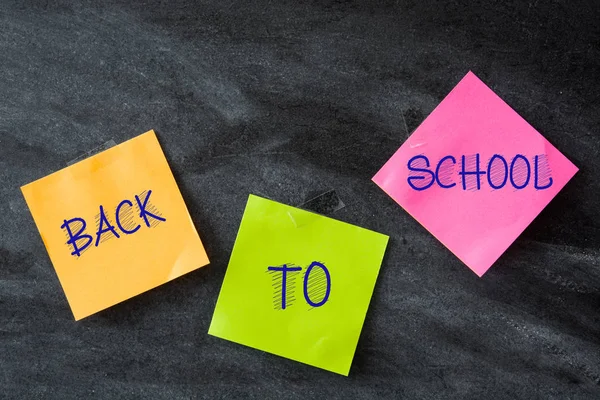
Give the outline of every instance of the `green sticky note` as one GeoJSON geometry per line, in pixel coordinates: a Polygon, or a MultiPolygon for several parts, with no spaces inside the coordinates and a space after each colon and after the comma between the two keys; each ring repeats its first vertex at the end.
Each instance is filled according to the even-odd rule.
{"type": "Polygon", "coordinates": [[[388,236],[303,210],[256,196],[250,195],[243,217],[210,327],[209,334],[344,375],[348,374],[388,240],[388,236]]]}

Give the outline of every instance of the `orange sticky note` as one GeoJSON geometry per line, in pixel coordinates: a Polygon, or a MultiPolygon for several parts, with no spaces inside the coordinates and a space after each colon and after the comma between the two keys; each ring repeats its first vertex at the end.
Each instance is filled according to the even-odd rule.
{"type": "Polygon", "coordinates": [[[21,189],[51,259],[76,320],[83,318],[160,285],[209,263],[204,247],[192,222],[182,197],[154,131],[149,131],[130,140],[24,186],[21,189]]]}

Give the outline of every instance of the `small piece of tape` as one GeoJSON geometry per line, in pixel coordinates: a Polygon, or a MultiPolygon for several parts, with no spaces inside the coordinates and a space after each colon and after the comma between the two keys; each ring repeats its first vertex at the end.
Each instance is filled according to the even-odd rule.
{"type": "MultiPolygon", "coordinates": [[[[328,216],[346,206],[345,205],[338,196],[335,190],[331,190],[310,199],[297,207],[320,215],[328,216]]],[[[292,212],[288,212],[288,215],[296,228],[309,224],[314,220],[315,215],[309,216],[300,214],[296,215],[292,212]]]]}
{"type": "Polygon", "coordinates": [[[297,207],[305,210],[317,213],[323,215],[328,215],[333,213],[339,210],[345,206],[337,194],[335,190],[330,190],[315,197],[305,202],[297,207]]]}
{"type": "Polygon", "coordinates": [[[67,162],[66,161],[66,166],[69,166],[108,149],[113,147],[116,146],[115,140],[111,139],[110,140],[86,152],[71,160],[67,162]]]}

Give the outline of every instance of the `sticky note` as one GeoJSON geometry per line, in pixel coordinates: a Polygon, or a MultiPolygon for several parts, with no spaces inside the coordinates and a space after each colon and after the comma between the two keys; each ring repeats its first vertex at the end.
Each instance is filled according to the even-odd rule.
{"type": "Polygon", "coordinates": [[[250,195],[244,213],[208,334],[344,375],[348,374],[388,240],[387,236],[323,216],[256,196],[250,195]]]}
{"type": "Polygon", "coordinates": [[[572,177],[579,170],[540,134],[470,71],[414,132],[373,178],[373,181],[428,230],[472,270],[481,277],[572,177]]]}
{"type": "Polygon", "coordinates": [[[154,132],[150,131],[130,140],[42,178],[21,188],[76,320],[83,318],[155,287],[209,263],[206,253],[154,132]]]}

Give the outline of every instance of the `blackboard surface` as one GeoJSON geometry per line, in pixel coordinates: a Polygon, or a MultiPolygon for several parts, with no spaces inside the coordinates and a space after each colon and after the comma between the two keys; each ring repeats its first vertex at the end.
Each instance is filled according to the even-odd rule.
{"type": "Polygon", "coordinates": [[[147,398],[152,399],[223,398],[287,399],[412,398],[600,399],[600,155],[600,4],[596,1],[376,1],[372,2],[257,0],[247,2],[217,1],[70,2],[49,1],[2,1],[0,15],[0,398],[19,399],[147,398]],[[333,188],[346,206],[332,216],[392,236],[348,378],[212,337],[206,333],[249,192],[296,206],[333,188]],[[369,180],[382,164],[470,69],[474,72],[581,169],[576,176],[481,280],[369,180]],[[19,187],[65,166],[70,160],[110,140],[119,142],[155,128],[210,257],[211,265],[79,322],[75,322],[19,187]]]}

